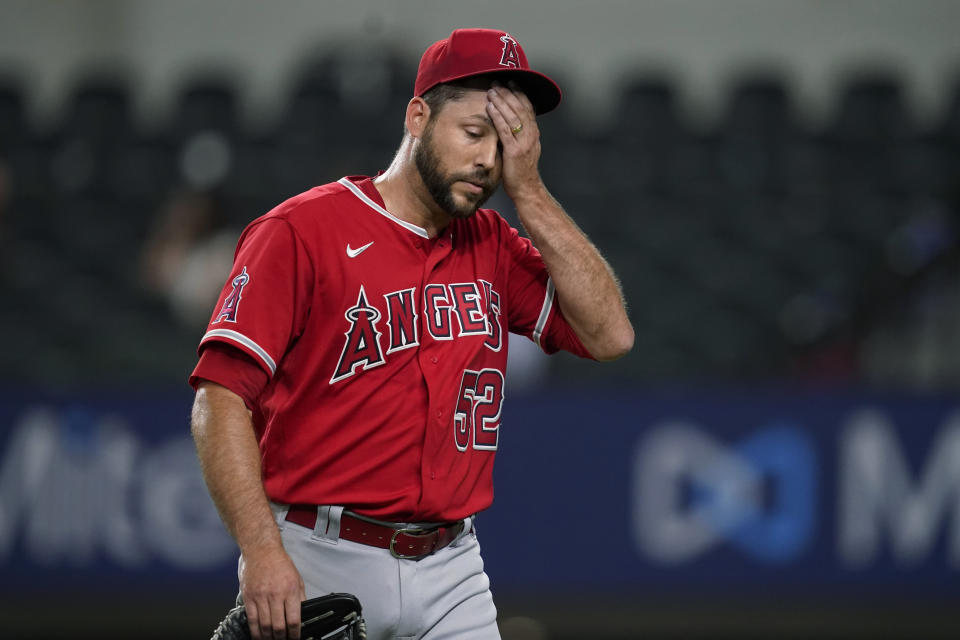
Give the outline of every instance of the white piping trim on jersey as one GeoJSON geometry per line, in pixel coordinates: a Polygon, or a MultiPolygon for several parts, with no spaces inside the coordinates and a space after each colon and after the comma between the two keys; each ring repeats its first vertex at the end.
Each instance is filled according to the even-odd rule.
{"type": "Polygon", "coordinates": [[[268,367],[272,376],[276,371],[276,365],[274,361],[265,350],[252,340],[241,333],[232,330],[224,329],[215,329],[206,333],[201,340],[201,344],[211,338],[218,337],[234,341],[254,352],[268,367]]]}
{"type": "Polygon", "coordinates": [[[533,339],[539,348],[543,349],[541,342],[541,336],[546,326],[552,307],[554,299],[555,289],[552,279],[548,278],[546,285],[546,289],[544,301],[540,314],[533,332],[533,339]]]}
{"type": "Polygon", "coordinates": [[[352,182],[348,178],[344,177],[337,181],[346,187],[358,197],[362,201],[377,212],[398,224],[424,238],[429,239],[429,235],[425,229],[405,221],[397,217],[379,205],[370,198],[358,187],[352,182]]]}

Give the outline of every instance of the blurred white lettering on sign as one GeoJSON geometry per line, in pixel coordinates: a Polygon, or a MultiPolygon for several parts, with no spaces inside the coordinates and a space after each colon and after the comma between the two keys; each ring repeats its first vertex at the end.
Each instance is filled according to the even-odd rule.
{"type": "Polygon", "coordinates": [[[10,559],[19,541],[29,560],[41,566],[85,567],[105,560],[131,570],[157,561],[179,570],[203,570],[217,567],[236,558],[237,550],[220,521],[205,488],[191,440],[187,434],[147,448],[130,426],[117,418],[82,412],[82,428],[76,428],[75,415],[49,407],[37,407],[26,411],[14,424],[0,462],[0,567],[10,559]]]}
{"type": "Polygon", "coordinates": [[[865,567],[878,560],[887,546],[891,557],[900,565],[917,565],[930,557],[940,534],[946,530],[946,557],[951,566],[960,568],[960,413],[949,417],[930,445],[925,465],[911,473],[895,428],[888,416],[880,411],[867,409],[854,414],[841,432],[839,461],[838,550],[843,563],[853,567],[865,567]]]}
{"type": "Polygon", "coordinates": [[[869,408],[856,410],[839,420],[838,438],[820,442],[817,450],[811,436],[800,427],[773,422],[734,444],[717,439],[706,425],[670,420],[652,426],[638,441],[633,462],[632,495],[633,537],[642,556],[660,565],[694,564],[712,551],[733,549],[764,564],[798,563],[810,558],[803,554],[819,540],[834,552],[838,567],[847,571],[865,570],[885,562],[909,569],[933,561],[960,570],[960,411],[947,416],[920,450],[906,448],[889,413],[869,408]],[[821,465],[821,459],[836,460],[836,479],[823,476],[821,465]],[[837,515],[835,519],[821,517],[828,509],[837,515]]]}

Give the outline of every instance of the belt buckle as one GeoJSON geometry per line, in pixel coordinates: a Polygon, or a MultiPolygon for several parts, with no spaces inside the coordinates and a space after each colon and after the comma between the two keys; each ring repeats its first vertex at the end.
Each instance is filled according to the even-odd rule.
{"type": "Polygon", "coordinates": [[[389,546],[389,552],[397,559],[419,560],[429,555],[433,551],[423,554],[405,554],[396,550],[395,546],[398,535],[403,534],[414,536],[424,536],[436,532],[432,530],[427,530],[415,527],[404,528],[396,529],[392,535],[389,546]]]}

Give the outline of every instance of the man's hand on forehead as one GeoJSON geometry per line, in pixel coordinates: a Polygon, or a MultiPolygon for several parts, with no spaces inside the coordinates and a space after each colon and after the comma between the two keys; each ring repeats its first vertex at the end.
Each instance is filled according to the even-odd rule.
{"type": "Polygon", "coordinates": [[[508,80],[504,82],[495,79],[491,84],[491,88],[499,90],[509,96],[515,97],[518,102],[522,103],[524,110],[529,111],[529,115],[534,118],[536,117],[535,111],[531,102],[521,87],[513,80],[508,80]]]}
{"type": "Polygon", "coordinates": [[[493,123],[501,142],[503,158],[503,185],[509,196],[514,199],[528,189],[542,187],[538,169],[541,147],[534,109],[529,99],[514,82],[508,82],[507,87],[495,81],[487,93],[486,111],[493,123]]]}
{"type": "Polygon", "coordinates": [[[516,138],[522,134],[525,128],[536,129],[536,118],[533,107],[529,99],[512,80],[506,86],[495,80],[487,93],[487,113],[500,134],[506,133],[500,130],[499,125],[503,123],[507,124],[507,132],[516,138]]]}

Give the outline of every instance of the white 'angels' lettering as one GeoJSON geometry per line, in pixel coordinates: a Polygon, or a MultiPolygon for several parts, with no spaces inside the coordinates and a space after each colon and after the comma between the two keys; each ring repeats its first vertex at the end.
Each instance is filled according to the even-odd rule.
{"type": "Polygon", "coordinates": [[[329,382],[335,384],[368,369],[385,364],[387,356],[398,351],[418,346],[420,342],[420,321],[434,340],[446,340],[474,336],[483,337],[484,347],[496,352],[502,347],[502,328],[500,324],[500,296],[486,280],[475,282],[443,284],[430,283],[423,288],[423,310],[419,314],[416,307],[416,288],[408,288],[383,294],[384,309],[378,308],[361,285],[356,303],[343,313],[347,323],[344,333],[345,340],[337,366],[329,382]],[[385,316],[387,325],[388,346],[384,352],[381,343],[382,333],[377,325],[385,316]],[[454,336],[453,317],[459,323],[459,331],[454,336]]]}

